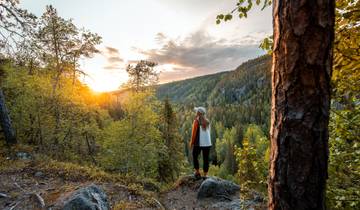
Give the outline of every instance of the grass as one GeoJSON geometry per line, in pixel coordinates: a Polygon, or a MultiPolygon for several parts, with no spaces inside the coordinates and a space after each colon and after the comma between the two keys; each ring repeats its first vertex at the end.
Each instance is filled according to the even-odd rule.
{"type": "MultiPolygon", "coordinates": [[[[106,172],[105,170],[95,166],[86,166],[68,162],[63,162],[51,159],[49,157],[39,154],[34,153],[30,147],[19,144],[11,148],[11,153],[7,148],[0,145],[0,173],[14,173],[25,172],[33,174],[38,171],[43,172],[48,177],[53,177],[55,178],[60,177],[65,180],[84,183],[86,182],[107,183],[119,184],[125,186],[126,188],[131,194],[143,197],[145,203],[144,204],[148,206],[155,206],[156,204],[153,198],[156,197],[156,193],[154,192],[144,190],[144,186],[153,186],[150,188],[161,189],[160,184],[152,180],[124,174],[106,172]],[[27,152],[33,155],[33,160],[21,160],[13,158],[9,158],[18,151],[27,152]]],[[[116,205],[118,209],[122,209],[122,207],[128,207],[125,209],[132,209],[130,208],[136,204],[126,203],[121,203],[116,205]]]]}

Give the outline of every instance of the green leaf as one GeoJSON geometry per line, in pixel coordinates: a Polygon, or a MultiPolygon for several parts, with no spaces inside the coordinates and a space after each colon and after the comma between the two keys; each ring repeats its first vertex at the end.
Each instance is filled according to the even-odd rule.
{"type": "Polygon", "coordinates": [[[225,21],[231,20],[232,19],[232,15],[231,14],[227,14],[224,18],[225,21]]]}

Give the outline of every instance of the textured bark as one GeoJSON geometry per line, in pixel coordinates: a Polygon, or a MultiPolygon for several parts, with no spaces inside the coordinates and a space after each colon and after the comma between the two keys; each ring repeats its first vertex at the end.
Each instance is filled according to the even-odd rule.
{"type": "Polygon", "coordinates": [[[7,144],[14,144],[17,142],[16,139],[15,132],[12,126],[12,125],[8,110],[6,106],[5,101],[4,95],[2,89],[0,89],[0,122],[2,130],[4,134],[5,140],[7,144]]]}
{"type": "Polygon", "coordinates": [[[271,152],[269,186],[269,209],[295,210],[306,209],[325,209],[325,187],[327,176],[328,148],[328,129],[330,98],[330,84],[332,61],[332,46],[334,35],[334,0],[274,0],[273,6],[274,47],[272,73],[272,95],[271,128],[270,132],[271,140],[271,152]]]}

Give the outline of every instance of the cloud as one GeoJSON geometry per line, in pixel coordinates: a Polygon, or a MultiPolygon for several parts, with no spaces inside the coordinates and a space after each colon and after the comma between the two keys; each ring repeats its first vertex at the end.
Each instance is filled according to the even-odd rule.
{"type": "Polygon", "coordinates": [[[119,69],[123,67],[124,59],[121,58],[118,49],[111,47],[106,46],[105,48],[106,49],[102,51],[102,55],[106,58],[107,62],[105,66],[104,65],[104,69],[112,70],[117,69],[119,69]]]}
{"type": "Polygon", "coordinates": [[[160,45],[164,43],[165,41],[166,43],[167,37],[162,33],[160,32],[156,34],[155,39],[156,43],[160,44],[160,45]]]}
{"type": "Polygon", "coordinates": [[[106,46],[106,49],[107,53],[112,54],[119,54],[119,53],[118,49],[111,47],[106,46]]]}
{"type": "Polygon", "coordinates": [[[204,31],[201,30],[191,34],[183,39],[171,39],[163,34],[162,33],[158,33],[155,38],[158,43],[161,43],[161,48],[146,50],[137,49],[138,52],[146,56],[150,60],[157,62],[161,66],[162,65],[171,64],[177,67],[171,71],[167,71],[165,68],[160,75],[160,81],[162,82],[180,79],[207,74],[234,69],[243,62],[247,60],[258,56],[264,53],[263,51],[258,48],[261,39],[259,39],[260,35],[249,35],[240,39],[231,40],[225,39],[217,39],[211,36],[204,31]]]}

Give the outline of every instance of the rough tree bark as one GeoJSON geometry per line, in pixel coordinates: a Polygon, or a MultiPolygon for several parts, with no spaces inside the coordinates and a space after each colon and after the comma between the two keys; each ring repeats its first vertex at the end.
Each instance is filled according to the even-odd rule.
{"type": "Polygon", "coordinates": [[[0,123],[2,130],[4,134],[5,140],[7,144],[15,144],[17,143],[14,129],[13,129],[11,121],[7,107],[6,107],[4,95],[2,90],[0,87],[0,123]]]}
{"type": "Polygon", "coordinates": [[[273,55],[272,78],[272,104],[270,137],[271,135],[271,149],[270,172],[268,189],[269,193],[269,209],[275,210],[325,209],[325,187],[327,176],[328,148],[328,129],[330,98],[330,83],[332,63],[332,47],[334,36],[334,0],[273,0],[273,7],[274,49],[273,55]]]}

